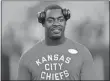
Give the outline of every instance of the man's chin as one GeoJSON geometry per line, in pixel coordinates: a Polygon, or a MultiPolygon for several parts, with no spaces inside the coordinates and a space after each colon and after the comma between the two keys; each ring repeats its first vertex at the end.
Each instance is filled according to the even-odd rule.
{"type": "Polygon", "coordinates": [[[60,36],[52,36],[51,39],[56,40],[60,39],[62,37],[60,36]]]}

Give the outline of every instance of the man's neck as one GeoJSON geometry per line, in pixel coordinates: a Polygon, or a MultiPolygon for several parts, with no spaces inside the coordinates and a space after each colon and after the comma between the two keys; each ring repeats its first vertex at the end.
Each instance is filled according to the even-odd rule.
{"type": "Polygon", "coordinates": [[[61,37],[61,38],[55,40],[48,37],[45,38],[45,42],[47,45],[54,46],[59,45],[64,43],[66,39],[65,37],[61,37]]]}

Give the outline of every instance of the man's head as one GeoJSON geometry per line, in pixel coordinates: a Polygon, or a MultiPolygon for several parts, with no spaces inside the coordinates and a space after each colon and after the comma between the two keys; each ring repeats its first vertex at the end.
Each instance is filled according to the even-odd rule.
{"type": "Polygon", "coordinates": [[[66,24],[66,22],[70,17],[70,15],[69,10],[63,9],[59,6],[57,5],[51,5],[47,7],[46,7],[44,11],[40,13],[40,16],[41,18],[38,17],[39,22],[42,23],[42,24],[45,28],[46,32],[45,30],[47,36],[52,39],[60,39],[63,35],[64,37],[64,32],[66,24]]]}

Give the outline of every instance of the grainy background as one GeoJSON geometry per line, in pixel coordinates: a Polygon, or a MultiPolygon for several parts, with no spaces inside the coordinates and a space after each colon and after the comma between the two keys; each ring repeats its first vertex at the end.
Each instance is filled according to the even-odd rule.
{"type": "Polygon", "coordinates": [[[80,43],[86,46],[90,51],[93,56],[94,61],[95,65],[94,68],[95,66],[96,73],[99,78],[99,80],[108,80],[109,78],[109,2],[107,1],[94,1],[96,0],[90,1],[78,1],[74,0],[68,1],[62,1],[58,0],[54,1],[44,1],[44,0],[40,2],[41,1],[21,1],[15,0],[17,1],[11,0],[13,1],[2,1],[2,39],[1,60],[2,58],[1,71],[2,74],[1,79],[4,80],[15,80],[17,75],[18,62],[22,53],[29,49],[30,48],[36,43],[43,38],[44,38],[44,29],[41,24],[38,23],[37,18],[37,12],[42,11],[47,5],[52,4],[58,4],[62,6],[64,8],[69,8],[71,12],[71,18],[72,19],[68,20],[65,33],[67,37],[80,43]]]}

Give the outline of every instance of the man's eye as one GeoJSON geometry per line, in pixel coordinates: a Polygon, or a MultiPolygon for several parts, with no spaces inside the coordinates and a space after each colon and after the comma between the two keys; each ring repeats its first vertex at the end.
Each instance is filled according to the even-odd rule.
{"type": "Polygon", "coordinates": [[[63,22],[65,20],[63,19],[59,19],[60,22],[63,22]]]}
{"type": "Polygon", "coordinates": [[[52,23],[54,21],[52,20],[46,20],[50,23],[52,23]]]}

